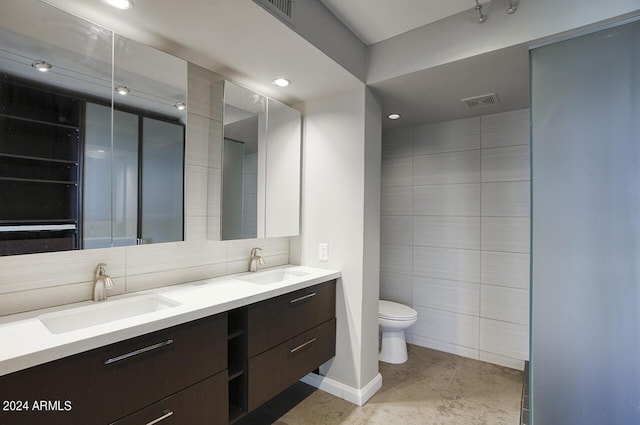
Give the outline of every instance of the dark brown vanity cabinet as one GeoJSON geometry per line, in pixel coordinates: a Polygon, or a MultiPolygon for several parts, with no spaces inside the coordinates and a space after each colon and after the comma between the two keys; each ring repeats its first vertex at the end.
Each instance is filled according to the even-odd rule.
{"type": "Polygon", "coordinates": [[[336,333],[335,310],[335,298],[336,284],[334,280],[248,306],[247,326],[248,358],[248,411],[255,409],[287,388],[304,376],[335,356],[335,337],[336,333]]]}
{"type": "Polygon", "coordinates": [[[12,400],[18,403],[26,402],[30,410],[17,410],[15,404],[8,409],[0,411],[0,424],[20,425],[25,424],[112,424],[149,423],[164,416],[162,424],[226,424],[228,420],[227,381],[227,314],[223,313],[110,345],[0,377],[0,393],[3,400],[12,400]],[[43,401],[43,410],[36,410],[33,406],[39,407],[43,401]]]}
{"type": "Polygon", "coordinates": [[[335,311],[336,281],[334,280],[260,302],[47,363],[0,377],[0,398],[5,405],[0,406],[0,425],[46,424],[83,425],[87,424],[122,425],[137,424],[224,425],[235,422],[284,390],[334,356],[336,328],[335,311]]]}
{"type": "Polygon", "coordinates": [[[83,114],[84,100],[56,93],[3,76],[0,80],[0,255],[79,249],[81,229],[81,192],[80,188],[83,128],[83,114]]]}

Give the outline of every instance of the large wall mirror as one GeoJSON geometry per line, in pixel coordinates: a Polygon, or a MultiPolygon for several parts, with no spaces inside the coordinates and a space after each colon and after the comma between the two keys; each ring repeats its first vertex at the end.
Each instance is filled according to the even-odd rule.
{"type": "Polygon", "coordinates": [[[36,0],[1,0],[0,29],[0,255],[118,246],[184,240],[184,169],[187,62],[133,41],[36,0]]]}
{"type": "Polygon", "coordinates": [[[224,86],[222,195],[221,206],[221,235],[223,240],[288,236],[299,235],[301,151],[301,116],[299,111],[226,80],[224,86]]]}

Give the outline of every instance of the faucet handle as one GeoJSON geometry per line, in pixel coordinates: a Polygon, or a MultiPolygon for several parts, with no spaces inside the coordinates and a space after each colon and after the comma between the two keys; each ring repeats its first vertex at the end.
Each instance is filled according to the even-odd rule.
{"type": "Polygon", "coordinates": [[[96,266],[95,271],[95,276],[101,276],[106,274],[105,267],[108,265],[105,263],[100,263],[96,266]]]}

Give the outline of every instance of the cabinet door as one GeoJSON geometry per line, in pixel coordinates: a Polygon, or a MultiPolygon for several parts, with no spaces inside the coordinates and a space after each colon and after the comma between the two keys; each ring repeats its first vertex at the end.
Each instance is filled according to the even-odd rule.
{"type": "Polygon", "coordinates": [[[298,380],[335,356],[336,323],[334,318],[323,324],[259,355],[249,360],[248,385],[248,407],[250,411],[256,408],[293,384],[298,380]]]}
{"type": "Polygon", "coordinates": [[[252,357],[330,319],[335,317],[335,280],[297,291],[249,306],[247,327],[248,341],[248,357],[252,357]]]}
{"type": "Polygon", "coordinates": [[[0,412],[0,424],[20,425],[25,424],[89,424],[110,423],[226,369],[227,365],[227,327],[226,314],[221,314],[124,341],[4,376],[0,377],[0,394],[5,400],[50,401],[59,401],[60,407],[56,405],[51,406],[52,410],[31,410],[24,412],[0,412]],[[71,408],[64,410],[66,401],[71,408]]]}
{"type": "Polygon", "coordinates": [[[151,405],[137,412],[115,422],[110,425],[137,425],[148,424],[171,425],[200,425],[222,425],[228,423],[227,375],[225,371],[151,405]]]}

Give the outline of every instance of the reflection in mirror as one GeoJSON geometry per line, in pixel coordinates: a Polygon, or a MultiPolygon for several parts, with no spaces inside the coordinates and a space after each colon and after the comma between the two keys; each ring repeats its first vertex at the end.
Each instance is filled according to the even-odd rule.
{"type": "Polygon", "coordinates": [[[112,170],[112,185],[113,189],[112,206],[113,246],[178,241],[183,240],[184,218],[184,166],[186,107],[187,62],[183,60],[116,34],[114,40],[114,100],[112,170]],[[117,87],[127,87],[126,94],[117,93],[117,87]]]}
{"type": "Polygon", "coordinates": [[[263,96],[225,80],[224,95],[224,109],[222,193],[221,234],[222,240],[228,240],[258,237],[258,221],[259,147],[264,145],[264,141],[266,134],[266,117],[267,99],[263,96]]]}
{"type": "Polygon", "coordinates": [[[36,0],[11,1],[0,0],[0,190],[0,255],[27,253],[183,240],[184,135],[187,70],[186,62],[154,49],[129,40],[36,0]],[[127,87],[125,96],[113,91],[120,84],[127,87]]]}
{"type": "MultiPolygon", "coordinates": [[[[82,176],[86,123],[84,119],[84,99],[100,99],[109,109],[111,101],[111,68],[112,32],[70,15],[36,0],[12,1],[2,0],[0,18],[0,255],[78,249],[82,247],[83,224],[81,220],[83,205],[82,176]]],[[[111,139],[109,122],[104,129],[106,140],[111,139]]]]}

